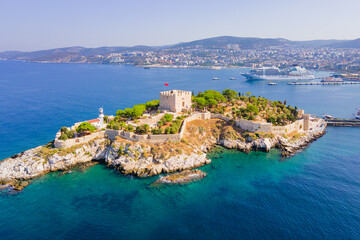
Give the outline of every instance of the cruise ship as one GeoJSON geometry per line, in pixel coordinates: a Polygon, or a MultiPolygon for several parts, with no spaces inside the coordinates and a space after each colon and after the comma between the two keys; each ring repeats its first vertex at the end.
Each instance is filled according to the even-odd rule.
{"type": "Polygon", "coordinates": [[[248,80],[314,80],[315,78],[316,77],[303,67],[298,66],[294,66],[290,68],[285,70],[281,70],[277,67],[273,66],[274,67],[264,67],[251,69],[249,73],[245,73],[241,75],[245,76],[248,80]]]}

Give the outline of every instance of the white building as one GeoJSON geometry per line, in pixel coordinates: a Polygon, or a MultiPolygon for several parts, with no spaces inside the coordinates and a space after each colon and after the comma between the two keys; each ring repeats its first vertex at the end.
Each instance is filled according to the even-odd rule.
{"type": "MultiPolygon", "coordinates": [[[[106,127],[106,125],[104,123],[104,119],[103,108],[99,108],[99,116],[98,118],[85,121],[86,122],[90,123],[90,124],[98,129],[100,129],[106,127]]],[[[84,122],[77,122],[79,123],[75,123],[73,127],[70,129],[74,130],[82,123],[84,122]]]]}

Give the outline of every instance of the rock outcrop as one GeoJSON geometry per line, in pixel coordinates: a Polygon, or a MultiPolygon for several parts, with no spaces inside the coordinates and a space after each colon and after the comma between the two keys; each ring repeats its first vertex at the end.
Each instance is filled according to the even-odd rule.
{"type": "Polygon", "coordinates": [[[255,150],[264,151],[268,152],[270,149],[275,147],[277,143],[277,139],[267,138],[260,138],[249,142],[247,142],[241,139],[231,140],[233,139],[219,139],[218,144],[226,148],[231,149],[237,149],[241,151],[248,152],[252,150],[255,150]]]}
{"type": "Polygon", "coordinates": [[[19,180],[21,181],[31,179],[52,171],[65,170],[75,166],[81,164],[94,160],[104,159],[106,148],[103,143],[105,139],[99,139],[89,143],[78,146],[71,149],[63,150],[54,149],[44,146],[37,147],[23,152],[12,157],[0,161],[0,184],[9,185],[16,185],[19,180]]]}
{"type": "Polygon", "coordinates": [[[289,141],[283,137],[279,137],[278,140],[278,146],[282,151],[282,156],[288,157],[291,156],[297,152],[300,151],[306,147],[312,142],[316,140],[325,134],[325,131],[314,131],[309,133],[308,133],[293,141],[289,141]]]}
{"type": "Polygon", "coordinates": [[[106,157],[105,162],[108,166],[116,169],[125,174],[129,174],[141,177],[153,176],[162,173],[167,173],[200,167],[211,162],[211,160],[207,158],[204,152],[194,150],[192,153],[181,153],[180,151],[173,155],[159,154],[155,153],[151,154],[152,148],[138,143],[134,144],[116,144],[108,153],[106,157]]]}
{"type": "Polygon", "coordinates": [[[290,156],[299,151],[307,146],[312,142],[316,140],[325,134],[325,131],[314,131],[305,134],[297,139],[293,139],[290,141],[282,136],[277,135],[272,138],[260,138],[250,141],[245,141],[242,139],[234,139],[236,140],[228,139],[219,139],[217,144],[226,148],[231,149],[237,149],[241,151],[248,152],[252,150],[264,151],[268,152],[272,148],[279,148],[282,152],[282,156],[290,156]]]}

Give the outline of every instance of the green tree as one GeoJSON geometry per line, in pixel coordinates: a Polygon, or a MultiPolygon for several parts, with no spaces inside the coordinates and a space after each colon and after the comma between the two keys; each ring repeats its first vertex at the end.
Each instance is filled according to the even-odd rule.
{"type": "Polygon", "coordinates": [[[222,91],[222,95],[226,98],[227,98],[228,101],[230,101],[236,97],[237,96],[237,92],[233,90],[229,89],[226,89],[222,91]]]}
{"type": "Polygon", "coordinates": [[[146,102],[145,106],[146,110],[150,111],[151,110],[157,110],[159,105],[159,100],[154,100],[146,102]]]}
{"type": "Polygon", "coordinates": [[[84,122],[80,124],[76,129],[77,132],[82,133],[87,131],[94,132],[96,128],[89,123],[88,122],[84,122]]]}
{"type": "Polygon", "coordinates": [[[132,117],[134,119],[140,118],[142,116],[146,109],[145,106],[145,104],[141,104],[133,106],[132,117]]]}
{"type": "Polygon", "coordinates": [[[206,102],[205,98],[201,97],[195,97],[193,101],[194,102],[196,103],[199,108],[204,108],[206,106],[206,102]]]}
{"type": "Polygon", "coordinates": [[[116,111],[116,115],[121,117],[125,117],[125,111],[120,109],[121,110],[118,110],[116,111]]]}
{"type": "Polygon", "coordinates": [[[218,103],[215,99],[209,99],[207,102],[208,106],[211,107],[215,107],[218,103]]]}
{"type": "Polygon", "coordinates": [[[249,97],[251,94],[251,92],[246,92],[245,95],[249,97]]]}

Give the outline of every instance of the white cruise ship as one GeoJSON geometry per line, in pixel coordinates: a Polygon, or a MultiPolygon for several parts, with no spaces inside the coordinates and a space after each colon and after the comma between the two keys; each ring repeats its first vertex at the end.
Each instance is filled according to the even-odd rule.
{"type": "Polygon", "coordinates": [[[298,66],[294,66],[290,68],[285,70],[281,70],[277,67],[273,66],[274,67],[264,67],[251,69],[249,73],[245,73],[241,75],[245,76],[248,80],[314,80],[315,78],[316,77],[303,67],[298,66]]]}

